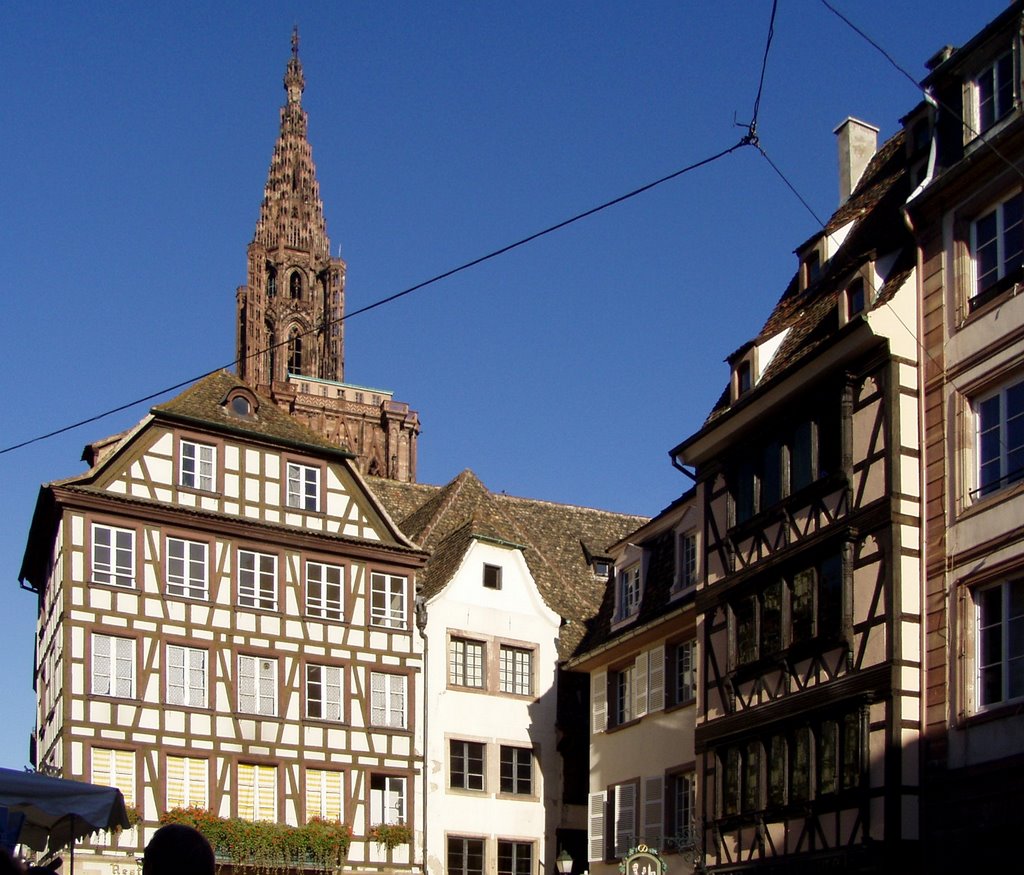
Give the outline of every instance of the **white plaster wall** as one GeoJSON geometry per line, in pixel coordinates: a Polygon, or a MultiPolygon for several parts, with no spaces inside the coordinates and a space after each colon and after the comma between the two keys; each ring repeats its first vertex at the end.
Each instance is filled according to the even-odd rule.
{"type": "Polygon", "coordinates": [[[425,724],[429,789],[427,850],[430,873],[444,872],[447,834],[485,838],[486,871],[495,871],[498,838],[534,842],[535,871],[548,870],[555,854],[554,835],[558,821],[561,778],[555,733],[556,705],[555,674],[560,617],[544,604],[520,550],[475,540],[446,588],[428,602],[428,656],[425,724]],[[448,688],[448,633],[486,642],[486,692],[448,688]],[[498,643],[536,646],[534,665],[535,696],[528,698],[498,692],[498,643]],[[485,742],[485,789],[481,792],[448,789],[448,745],[451,738],[485,742]],[[499,789],[500,744],[535,748],[533,795],[529,797],[500,796],[499,789]],[[483,587],[483,564],[502,567],[502,583],[500,591],[483,587]]]}

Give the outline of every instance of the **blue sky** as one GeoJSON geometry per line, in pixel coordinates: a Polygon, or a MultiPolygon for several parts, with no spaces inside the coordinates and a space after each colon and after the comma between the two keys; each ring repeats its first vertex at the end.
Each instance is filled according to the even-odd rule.
{"type": "MultiPolygon", "coordinates": [[[[0,448],[32,438],[233,361],[235,287],[245,282],[245,259],[277,130],[292,24],[300,26],[310,134],[332,243],[348,263],[347,305],[350,312],[738,143],[752,114],[772,0],[637,2],[48,3],[8,1],[0,12],[0,149],[6,170],[0,196],[0,327],[7,369],[0,448]]],[[[669,463],[667,451],[699,426],[727,379],[724,357],[756,333],[796,268],[793,249],[816,230],[815,221],[754,149],[749,147],[521,249],[346,323],[346,379],[392,390],[420,412],[419,480],[438,484],[471,467],[493,491],[653,515],[688,485],[669,463]]],[[[763,149],[822,218],[838,205],[834,128],[849,114],[874,123],[886,139],[921,95],[875,51],[816,0],[780,0],[757,128],[763,149]]],[[[133,425],[149,408],[143,405],[54,439],[0,456],[0,564],[6,579],[6,628],[0,635],[0,766],[24,766],[34,717],[31,679],[36,600],[18,589],[17,576],[39,483],[80,473],[83,444],[133,425]]],[[[925,75],[924,61],[946,43],[960,45],[1007,6],[1005,0],[833,0],[838,7],[886,48],[916,79],[925,75]]]]}

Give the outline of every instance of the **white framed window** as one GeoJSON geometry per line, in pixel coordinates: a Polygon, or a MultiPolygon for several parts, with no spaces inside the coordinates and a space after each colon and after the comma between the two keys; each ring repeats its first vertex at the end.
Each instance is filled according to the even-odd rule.
{"type": "Polygon", "coordinates": [[[136,797],[136,771],[134,751],[94,747],[91,750],[91,782],[98,785],[118,788],[124,797],[125,807],[130,809],[135,807],[136,797]]]}
{"type": "Polygon", "coordinates": [[[318,562],[306,561],[306,612],[308,616],[331,620],[343,620],[343,596],[345,572],[342,566],[318,562]]]}
{"type": "Polygon", "coordinates": [[[328,666],[306,663],[306,714],[308,718],[338,721],[343,719],[342,703],[343,699],[343,669],[339,666],[328,666]]]}
{"type": "Polygon", "coordinates": [[[633,662],[618,670],[609,672],[610,716],[612,725],[617,726],[628,722],[634,718],[635,698],[635,686],[636,670],[633,662]]]}
{"type": "Polygon", "coordinates": [[[449,685],[483,688],[484,684],[483,666],[484,662],[484,646],[483,642],[453,637],[449,643],[449,685]]]}
{"type": "Polygon", "coordinates": [[[1024,577],[977,589],[974,593],[975,621],[976,703],[978,711],[982,711],[1024,698],[1024,577]]]}
{"type": "Polygon", "coordinates": [[[237,816],[241,819],[251,821],[277,821],[277,767],[268,765],[241,763],[237,767],[237,816]]]}
{"type": "Polygon", "coordinates": [[[691,531],[678,534],[678,590],[689,590],[697,584],[698,567],[698,541],[696,532],[691,531]]]}
{"type": "Polygon", "coordinates": [[[406,823],[406,780],[404,776],[400,776],[381,774],[372,774],[370,780],[370,826],[381,824],[395,824],[406,823]]]}
{"type": "Polygon", "coordinates": [[[170,595],[204,600],[208,598],[208,544],[174,537],[167,537],[167,548],[166,592],[170,595]]]}
{"type": "Polygon", "coordinates": [[[168,755],[166,759],[166,769],[165,780],[167,809],[193,807],[205,809],[209,807],[208,794],[208,763],[206,759],[184,756],[174,756],[168,755]]]}
{"type": "Polygon", "coordinates": [[[330,821],[341,821],[344,816],[343,796],[344,786],[344,773],[340,771],[306,768],[306,816],[307,822],[315,816],[330,821]]]}
{"type": "Polygon", "coordinates": [[[179,485],[189,488],[211,492],[215,491],[216,478],[216,447],[183,439],[180,443],[179,472],[179,485]]]}
{"type": "Polygon", "coordinates": [[[1024,479],[1024,380],[1003,387],[974,403],[977,424],[978,485],[972,496],[983,497],[1024,479]]]}
{"type": "Polygon", "coordinates": [[[1024,260],[1024,195],[1018,192],[975,219],[971,224],[970,235],[970,249],[974,272],[974,285],[971,295],[971,307],[983,303],[1003,288],[1004,284],[1020,277],[1022,264],[1024,260]]]}
{"type": "Polygon", "coordinates": [[[480,742],[467,741],[453,739],[449,740],[449,787],[459,789],[481,791],[485,789],[485,745],[480,742]]]}
{"type": "Polygon", "coordinates": [[[238,549],[238,602],[241,606],[267,609],[272,610],[276,609],[277,582],[277,556],[244,549],[238,549]]]}
{"type": "Polygon", "coordinates": [[[371,607],[370,624],[395,629],[407,629],[406,606],[406,597],[407,577],[375,572],[371,576],[371,607]]]}
{"type": "Polygon", "coordinates": [[[92,634],[92,673],[91,694],[123,698],[135,698],[135,643],[134,639],[96,633],[92,634]]]}
{"type": "Polygon", "coordinates": [[[696,650],[696,640],[690,640],[674,645],[669,651],[672,661],[671,670],[673,683],[672,692],[673,704],[684,704],[694,701],[696,694],[696,674],[695,670],[696,650]]]}
{"type": "Polygon", "coordinates": [[[671,774],[668,779],[669,834],[667,838],[667,846],[672,849],[683,850],[694,846],[696,837],[694,828],[695,806],[695,793],[696,783],[693,771],[671,774]]]}
{"type": "Polygon", "coordinates": [[[533,653],[530,649],[501,645],[499,653],[499,688],[501,692],[519,695],[529,696],[533,694],[533,653]]]}
{"type": "Polygon", "coordinates": [[[637,562],[619,571],[618,576],[618,618],[623,619],[635,615],[639,609],[641,592],[641,563],[637,562]]]}
{"type": "Polygon", "coordinates": [[[289,462],[287,466],[287,479],[286,502],[288,507],[315,512],[320,510],[320,468],[318,467],[289,462]]]}
{"type": "Polygon", "coordinates": [[[266,716],[275,716],[277,699],[277,660],[272,658],[244,655],[238,655],[238,705],[240,713],[256,714],[266,716]]]}
{"type": "Polygon", "coordinates": [[[531,795],[533,791],[533,764],[534,758],[532,749],[507,745],[500,745],[500,792],[518,795],[531,795]]]}
{"type": "Polygon", "coordinates": [[[205,708],[207,704],[207,651],[203,649],[169,644],[167,648],[166,701],[168,705],[182,705],[193,707],[205,708]]]}
{"type": "Polygon", "coordinates": [[[979,73],[972,81],[974,100],[975,129],[972,134],[984,134],[1012,110],[1014,103],[1014,67],[1012,53],[1007,51],[979,73]]]}
{"type": "Polygon", "coordinates": [[[371,672],[370,725],[397,729],[407,729],[407,676],[380,672],[371,672]]]}
{"type": "Polygon", "coordinates": [[[135,580],[135,534],[133,530],[98,524],[92,524],[92,561],[91,578],[93,583],[110,584],[133,588],[135,580]]]}

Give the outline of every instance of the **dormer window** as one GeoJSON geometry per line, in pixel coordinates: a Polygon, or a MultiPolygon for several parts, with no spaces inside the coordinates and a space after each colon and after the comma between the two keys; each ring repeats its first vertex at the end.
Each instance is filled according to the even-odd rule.
{"type": "Polygon", "coordinates": [[[984,134],[1012,110],[1014,101],[1013,72],[1013,55],[1008,51],[987,67],[974,79],[973,88],[975,103],[975,134],[984,134]]]}
{"type": "Polygon", "coordinates": [[[736,371],[737,395],[742,396],[751,390],[753,386],[752,365],[749,360],[745,360],[738,365],[736,371]]]}
{"type": "Polygon", "coordinates": [[[610,569],[610,565],[607,561],[599,560],[595,560],[593,563],[593,570],[596,577],[604,579],[607,579],[610,569]]]}
{"type": "Polygon", "coordinates": [[[635,615],[639,610],[641,591],[641,563],[637,562],[621,570],[618,576],[618,619],[624,619],[635,615]]]}
{"type": "Polygon", "coordinates": [[[258,403],[254,394],[246,388],[239,386],[230,391],[222,404],[233,416],[249,419],[254,417],[258,409],[258,403]]]}
{"type": "Polygon", "coordinates": [[[805,255],[801,262],[801,289],[806,289],[818,279],[821,273],[821,254],[816,250],[812,250],[805,255]]]}
{"type": "Polygon", "coordinates": [[[857,277],[846,289],[845,295],[847,310],[847,319],[851,318],[864,311],[866,304],[866,299],[865,284],[863,278],[857,277]]]}

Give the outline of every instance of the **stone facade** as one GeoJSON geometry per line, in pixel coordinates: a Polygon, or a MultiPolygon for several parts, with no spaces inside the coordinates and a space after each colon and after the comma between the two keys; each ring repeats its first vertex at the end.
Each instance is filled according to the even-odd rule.
{"type": "Polygon", "coordinates": [[[307,136],[308,118],[300,103],[305,81],[298,55],[298,36],[295,32],[284,79],[287,98],[281,110],[281,129],[271,160],[255,234],[248,248],[248,283],[237,290],[236,350],[239,376],[301,422],[357,455],[356,467],[363,473],[414,483],[419,416],[406,404],[394,401],[390,392],[344,384],[344,330],[345,262],[332,257],[312,152],[307,136]]]}

